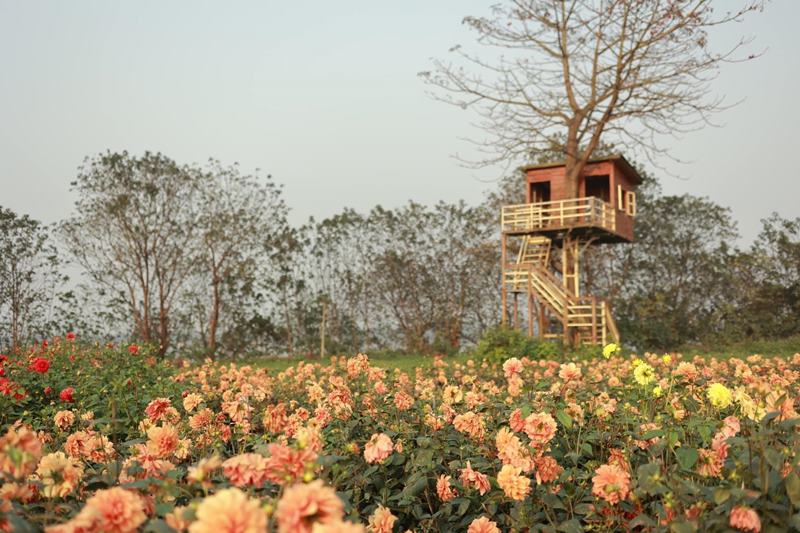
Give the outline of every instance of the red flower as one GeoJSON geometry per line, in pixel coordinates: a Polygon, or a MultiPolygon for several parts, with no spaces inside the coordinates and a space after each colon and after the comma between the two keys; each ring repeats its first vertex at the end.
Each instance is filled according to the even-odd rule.
{"type": "Polygon", "coordinates": [[[52,392],[52,388],[49,386],[47,386],[43,391],[46,396],[49,396],[52,392]]]}
{"type": "Polygon", "coordinates": [[[4,376],[5,374],[5,368],[0,363],[0,377],[4,376]]]}
{"type": "Polygon", "coordinates": [[[74,387],[67,387],[61,391],[59,396],[62,402],[74,402],[74,396],[73,398],[74,391],[74,387]]]}
{"type": "Polygon", "coordinates": [[[135,344],[131,344],[130,346],[129,344],[128,350],[131,355],[135,355],[137,354],[139,350],[139,346],[135,344]]]}
{"type": "Polygon", "coordinates": [[[50,367],[50,362],[48,359],[37,357],[30,363],[29,370],[42,374],[47,373],[50,367]]]}
{"type": "Polygon", "coordinates": [[[66,335],[66,340],[69,341],[74,341],[76,337],[76,334],[73,332],[67,332],[66,335]]]}

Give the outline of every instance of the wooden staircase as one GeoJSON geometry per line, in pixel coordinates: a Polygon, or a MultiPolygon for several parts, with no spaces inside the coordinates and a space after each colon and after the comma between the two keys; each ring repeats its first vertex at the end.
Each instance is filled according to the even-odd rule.
{"type": "Polygon", "coordinates": [[[595,297],[578,297],[570,293],[566,288],[563,276],[559,278],[548,270],[550,260],[551,242],[550,238],[539,236],[525,237],[518,253],[516,263],[505,264],[503,282],[508,290],[513,293],[528,293],[547,308],[561,324],[564,333],[574,333],[575,341],[581,344],[597,344],[604,345],[611,341],[619,342],[619,333],[610,311],[610,307],[605,300],[595,297]]]}

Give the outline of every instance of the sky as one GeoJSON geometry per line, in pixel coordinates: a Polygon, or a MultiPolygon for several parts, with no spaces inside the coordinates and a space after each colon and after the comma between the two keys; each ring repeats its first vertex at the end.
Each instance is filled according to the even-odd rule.
{"type": "MultiPolygon", "coordinates": [[[[474,36],[460,23],[465,15],[484,15],[494,0],[386,0],[212,2],[208,1],[0,1],[0,205],[49,223],[69,216],[75,198],[68,188],[84,158],[105,151],[159,151],[182,163],[202,163],[210,157],[270,174],[283,185],[293,223],[327,217],[349,206],[364,211],[376,205],[393,208],[412,200],[424,203],[463,200],[474,204],[495,184],[501,169],[465,169],[454,156],[474,153],[465,138],[480,138],[473,113],[432,100],[417,72],[431,68],[431,58],[444,58],[452,45],[474,43],[474,36]]],[[[738,105],[715,118],[719,125],[676,139],[668,136],[660,141],[679,162],[660,161],[666,172],[658,172],[665,193],[707,196],[732,210],[745,244],[757,236],[761,220],[775,210],[784,217],[800,217],[799,125],[800,45],[796,23],[800,18],[800,0],[773,0],[765,11],[713,34],[711,46],[728,44],[742,34],[755,37],[751,49],[766,52],[755,61],[725,66],[712,88],[738,105]]]]}

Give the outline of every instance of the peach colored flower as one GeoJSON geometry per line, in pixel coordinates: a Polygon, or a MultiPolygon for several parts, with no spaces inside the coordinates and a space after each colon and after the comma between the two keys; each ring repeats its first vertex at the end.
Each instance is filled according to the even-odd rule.
{"type": "Polygon", "coordinates": [[[593,483],[592,493],[596,496],[602,498],[609,503],[613,505],[627,498],[630,490],[630,478],[629,473],[615,465],[604,464],[597,469],[592,479],[593,483]]]}
{"type": "Polygon", "coordinates": [[[94,524],[94,531],[102,531],[108,533],[126,533],[136,531],[147,519],[144,502],[140,496],[133,492],[117,487],[98,491],[88,499],[84,508],[79,514],[87,513],[91,518],[94,524]]]}
{"type": "Polygon", "coordinates": [[[444,475],[440,475],[437,480],[436,488],[438,497],[441,501],[445,502],[449,501],[453,499],[457,496],[457,492],[451,487],[450,482],[451,476],[444,475]]]}
{"type": "Polygon", "coordinates": [[[173,509],[173,511],[165,515],[164,519],[167,525],[174,530],[181,532],[186,531],[192,523],[191,519],[186,517],[185,512],[189,508],[185,506],[178,506],[173,509]]]}
{"type": "Polygon", "coordinates": [[[482,442],[485,435],[485,424],[483,419],[480,415],[470,411],[456,416],[453,420],[453,424],[456,430],[460,432],[469,435],[474,441],[482,442]]]}
{"type": "Polygon", "coordinates": [[[31,474],[35,469],[42,454],[42,443],[38,438],[36,433],[28,427],[15,425],[9,428],[5,435],[0,438],[0,475],[5,474],[12,478],[24,478],[31,474]]]}
{"type": "Polygon", "coordinates": [[[173,454],[177,448],[179,443],[179,436],[177,431],[172,425],[165,425],[163,426],[153,426],[147,432],[148,441],[146,445],[148,452],[157,457],[163,459],[169,458],[173,454]]]}
{"type": "Polygon", "coordinates": [[[326,487],[320,479],[307,484],[296,484],[286,489],[276,508],[275,515],[278,525],[278,533],[311,533],[314,523],[329,524],[341,522],[344,514],[344,507],[342,502],[331,487],[326,487]]]}
{"type": "Polygon", "coordinates": [[[196,431],[202,430],[208,428],[212,422],[214,418],[213,412],[209,408],[205,408],[189,418],[189,424],[190,428],[196,431]]]}
{"type": "Polygon", "coordinates": [[[756,511],[746,506],[736,506],[731,510],[729,522],[730,526],[741,531],[746,531],[755,533],[759,533],[761,529],[761,524],[760,519],[756,511]]]}
{"type": "Polygon", "coordinates": [[[559,377],[566,382],[575,381],[580,380],[582,372],[580,368],[573,362],[569,362],[571,363],[561,364],[559,373],[559,377]]]}
{"type": "Polygon", "coordinates": [[[83,465],[72,458],[66,456],[61,450],[42,457],[36,471],[43,485],[41,491],[46,498],[64,497],[75,490],[83,475],[83,465]]]}
{"type": "Polygon", "coordinates": [[[213,485],[213,481],[210,479],[212,472],[222,466],[222,462],[219,456],[215,455],[210,458],[201,459],[196,466],[189,467],[187,477],[188,481],[200,483],[208,491],[213,485]]]}
{"type": "Polygon", "coordinates": [[[501,533],[500,529],[498,528],[496,523],[490,520],[486,517],[481,517],[473,520],[470,524],[468,528],[467,533],[501,533]]]}
{"type": "Polygon", "coordinates": [[[268,480],[267,467],[267,459],[260,454],[252,453],[245,453],[230,458],[222,463],[224,476],[229,479],[232,484],[238,487],[243,487],[247,486],[260,487],[268,480]]]}
{"type": "Polygon", "coordinates": [[[535,474],[537,485],[543,483],[551,483],[557,479],[563,470],[554,457],[547,455],[534,458],[534,462],[536,471],[535,474]]]}
{"type": "Polygon", "coordinates": [[[379,505],[368,519],[369,526],[368,529],[371,533],[392,533],[394,525],[398,518],[392,514],[391,510],[381,505],[379,505]]]}
{"type": "Polygon", "coordinates": [[[383,433],[371,435],[370,441],[365,444],[364,451],[364,458],[369,463],[380,463],[392,453],[393,449],[393,444],[389,436],[383,433]]]}
{"type": "Polygon", "coordinates": [[[715,450],[698,449],[699,457],[697,463],[697,472],[704,477],[721,477],[725,458],[727,454],[727,444],[723,444],[715,450]]]}
{"type": "Polygon", "coordinates": [[[192,411],[203,401],[203,397],[199,394],[195,393],[189,393],[183,400],[183,407],[187,413],[192,411]]]}
{"type": "Polygon", "coordinates": [[[145,409],[145,413],[151,421],[155,422],[162,418],[166,413],[167,409],[171,407],[171,401],[167,398],[157,398],[152,400],[145,409]]]}
{"type": "Polygon", "coordinates": [[[516,500],[524,500],[531,491],[531,479],[520,475],[521,471],[520,467],[515,467],[511,465],[504,465],[497,476],[497,483],[504,492],[507,497],[516,500]]]}
{"type": "Polygon", "coordinates": [[[504,465],[511,465],[522,469],[523,471],[528,472],[532,470],[534,466],[528,450],[522,447],[521,440],[507,428],[501,428],[496,435],[495,441],[498,452],[498,456],[504,465]]]}
{"type": "Polygon", "coordinates": [[[521,361],[514,357],[504,361],[503,368],[506,379],[511,379],[511,377],[517,375],[521,373],[523,369],[523,365],[521,361]]]}
{"type": "Polygon", "coordinates": [[[557,428],[556,422],[550,414],[546,413],[533,413],[525,419],[525,426],[524,430],[530,439],[533,447],[541,449],[546,446],[555,435],[557,428]]]}
{"type": "Polygon", "coordinates": [[[366,533],[366,530],[363,525],[350,522],[341,521],[339,522],[325,524],[315,523],[312,528],[312,533],[366,533]]]}
{"type": "Polygon", "coordinates": [[[410,409],[414,402],[414,398],[407,393],[403,391],[399,391],[395,393],[394,399],[394,403],[398,410],[403,411],[410,409]]]}
{"type": "Polygon", "coordinates": [[[63,431],[67,430],[75,421],[75,415],[72,411],[68,410],[63,410],[57,412],[54,417],[54,421],[57,428],[63,431]]]}
{"type": "Polygon", "coordinates": [[[258,500],[250,498],[238,488],[230,488],[219,491],[215,494],[204,499],[199,505],[196,512],[196,521],[189,526],[189,533],[263,533],[267,527],[267,517],[258,500]]]}
{"type": "Polygon", "coordinates": [[[295,481],[301,478],[308,470],[312,469],[317,458],[317,454],[311,449],[306,449],[298,450],[282,444],[277,443],[273,443],[268,446],[269,455],[266,465],[266,477],[268,480],[281,485],[295,481]]]}
{"type": "Polygon", "coordinates": [[[481,495],[483,495],[490,490],[491,487],[487,476],[477,471],[473,470],[469,461],[467,463],[467,467],[461,470],[460,475],[461,484],[466,488],[474,488],[478,490],[481,495]]]}
{"type": "Polygon", "coordinates": [[[516,432],[520,432],[524,430],[525,424],[525,418],[523,417],[520,409],[515,409],[510,416],[509,420],[509,424],[512,430],[516,432]]]}

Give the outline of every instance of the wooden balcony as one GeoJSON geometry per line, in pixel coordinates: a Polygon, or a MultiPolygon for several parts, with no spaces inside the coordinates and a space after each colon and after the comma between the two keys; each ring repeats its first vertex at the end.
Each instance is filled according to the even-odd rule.
{"type": "Polygon", "coordinates": [[[583,233],[592,234],[606,241],[630,240],[626,235],[617,233],[617,219],[618,215],[612,205],[596,197],[585,197],[572,199],[502,206],[501,222],[502,232],[509,234],[519,234],[542,233],[556,239],[567,230],[579,230],[583,233]]]}

